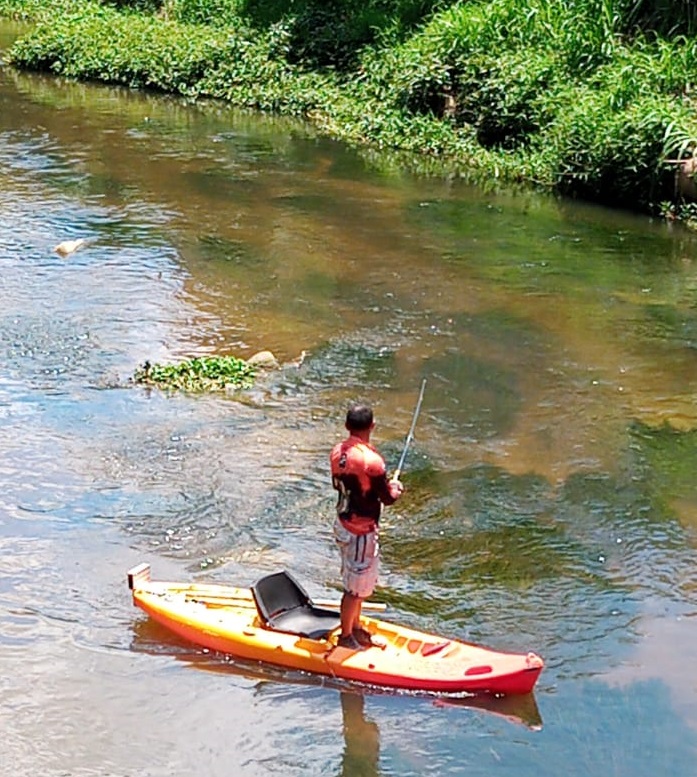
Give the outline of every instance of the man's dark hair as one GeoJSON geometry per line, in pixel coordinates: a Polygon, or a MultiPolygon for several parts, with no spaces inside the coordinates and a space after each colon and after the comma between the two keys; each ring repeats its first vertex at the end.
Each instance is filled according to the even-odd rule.
{"type": "Polygon", "coordinates": [[[349,407],[346,417],[346,428],[352,432],[364,431],[370,428],[373,422],[373,412],[371,407],[365,404],[355,404],[349,407]]]}

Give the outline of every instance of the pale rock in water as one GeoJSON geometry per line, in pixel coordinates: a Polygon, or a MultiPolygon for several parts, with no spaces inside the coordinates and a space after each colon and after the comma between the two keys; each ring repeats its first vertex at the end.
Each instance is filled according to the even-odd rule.
{"type": "MultiPolygon", "coordinates": [[[[261,368],[272,369],[276,369],[281,366],[274,354],[268,350],[263,350],[256,353],[246,360],[248,364],[261,368]]],[[[286,367],[300,367],[304,361],[307,353],[304,349],[299,357],[283,365],[286,367]]]]}
{"type": "Polygon", "coordinates": [[[64,257],[72,254],[87,243],[86,239],[81,238],[74,240],[64,241],[57,245],[54,249],[55,252],[64,257]]]}
{"type": "Polygon", "coordinates": [[[263,350],[256,353],[246,360],[248,364],[258,367],[273,369],[278,367],[279,363],[274,354],[268,350],[263,350]]]}

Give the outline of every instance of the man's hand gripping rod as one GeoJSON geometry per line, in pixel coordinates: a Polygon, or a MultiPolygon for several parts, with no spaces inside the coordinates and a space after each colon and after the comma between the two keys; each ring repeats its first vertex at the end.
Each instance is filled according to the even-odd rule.
{"type": "Polygon", "coordinates": [[[391,479],[393,481],[398,481],[401,473],[409,446],[414,437],[414,433],[417,421],[420,411],[424,395],[426,384],[426,379],[424,378],[422,382],[419,396],[412,420],[411,426],[397,467],[391,479]]]}

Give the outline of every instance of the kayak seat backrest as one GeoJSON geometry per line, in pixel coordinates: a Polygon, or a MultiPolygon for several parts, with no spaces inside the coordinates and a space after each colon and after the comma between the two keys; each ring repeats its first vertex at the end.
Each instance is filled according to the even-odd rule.
{"type": "Polygon", "coordinates": [[[326,638],[328,634],[340,625],[340,618],[337,612],[317,607],[312,602],[308,594],[288,572],[284,571],[263,577],[250,588],[260,617],[264,625],[275,630],[307,637],[318,640],[326,638]]]}

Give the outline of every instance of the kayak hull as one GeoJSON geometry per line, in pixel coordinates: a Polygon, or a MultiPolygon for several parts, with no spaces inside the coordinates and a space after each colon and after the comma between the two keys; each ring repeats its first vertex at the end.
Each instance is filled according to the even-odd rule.
{"type": "Polygon", "coordinates": [[[129,575],[134,604],[160,624],[187,641],[208,649],[251,661],[257,661],[311,673],[388,688],[439,693],[466,693],[525,694],[532,690],[543,667],[543,661],[534,653],[521,654],[501,652],[453,639],[448,639],[375,618],[362,617],[362,626],[370,632],[377,645],[358,651],[336,646],[339,628],[332,629],[325,638],[317,639],[276,630],[263,624],[250,589],[212,584],[187,584],[150,581],[147,564],[133,569],[148,575],[129,575]]]}

